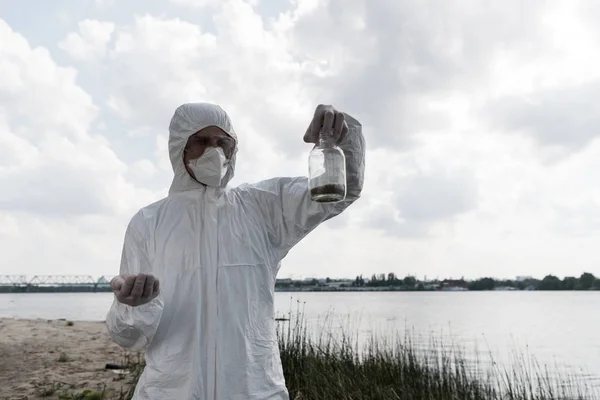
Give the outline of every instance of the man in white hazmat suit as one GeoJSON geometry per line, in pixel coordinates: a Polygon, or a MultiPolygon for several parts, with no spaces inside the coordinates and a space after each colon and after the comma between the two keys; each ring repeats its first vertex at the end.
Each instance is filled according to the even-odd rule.
{"type": "Polygon", "coordinates": [[[108,331],[115,342],[125,349],[133,351],[145,350],[146,366],[136,388],[134,398],[140,400],[221,400],[288,400],[277,342],[274,309],[274,285],[281,261],[290,249],[321,223],[339,214],[359,197],[363,186],[365,146],[361,125],[353,118],[329,106],[319,106],[304,136],[304,142],[316,143],[321,128],[332,130],[346,156],[347,172],[347,199],[337,203],[318,203],[311,201],[306,177],[280,177],[232,188],[226,186],[234,175],[237,147],[237,137],[228,115],[220,106],[204,103],[189,103],[177,108],[170,123],[169,152],[175,175],[167,197],[142,209],[133,216],[126,230],[119,276],[110,282],[116,297],[106,319],[108,331]]]}

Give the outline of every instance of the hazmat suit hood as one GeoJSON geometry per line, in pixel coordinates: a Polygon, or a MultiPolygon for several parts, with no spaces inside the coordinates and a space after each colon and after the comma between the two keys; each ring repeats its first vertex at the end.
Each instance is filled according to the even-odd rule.
{"type": "Polygon", "coordinates": [[[215,126],[221,129],[235,140],[236,145],[232,156],[228,164],[227,171],[221,182],[220,188],[225,188],[234,176],[238,140],[229,116],[220,106],[208,103],[187,103],[178,107],[175,111],[169,126],[169,154],[174,173],[173,181],[169,190],[169,194],[198,189],[206,187],[192,178],[185,167],[183,160],[183,155],[184,149],[190,136],[199,131],[209,126],[215,126]]]}

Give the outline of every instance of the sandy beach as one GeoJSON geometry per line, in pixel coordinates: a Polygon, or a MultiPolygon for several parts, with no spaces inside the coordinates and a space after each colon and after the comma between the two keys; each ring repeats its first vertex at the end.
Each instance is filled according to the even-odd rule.
{"type": "Polygon", "coordinates": [[[117,373],[104,369],[107,363],[123,365],[127,359],[137,361],[140,355],[127,353],[112,342],[103,322],[77,322],[71,323],[64,321],[0,319],[0,399],[60,399],[80,398],[75,395],[86,390],[105,392],[104,399],[119,399],[122,392],[126,392],[129,388],[130,375],[117,373]]]}

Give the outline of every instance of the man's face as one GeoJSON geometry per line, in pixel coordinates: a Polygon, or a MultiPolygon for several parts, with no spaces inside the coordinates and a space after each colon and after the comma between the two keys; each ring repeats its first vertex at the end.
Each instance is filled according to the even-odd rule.
{"type": "Polygon", "coordinates": [[[189,161],[199,158],[204,152],[206,148],[213,147],[220,147],[223,149],[225,156],[230,160],[235,146],[235,141],[225,132],[221,129],[215,126],[209,126],[195,133],[188,140],[183,155],[184,164],[188,172],[193,177],[195,176],[188,165],[189,161]]]}

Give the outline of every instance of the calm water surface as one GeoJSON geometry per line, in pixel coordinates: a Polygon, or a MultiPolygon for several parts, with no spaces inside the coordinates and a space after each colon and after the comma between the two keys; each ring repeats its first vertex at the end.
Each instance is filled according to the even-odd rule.
{"type": "MultiPolygon", "coordinates": [[[[417,346],[424,348],[431,346],[431,337],[438,339],[439,347],[457,345],[462,348],[466,357],[471,360],[478,358],[483,365],[490,365],[491,357],[502,366],[510,366],[515,355],[530,354],[541,365],[547,365],[551,371],[559,370],[562,375],[571,375],[593,386],[600,386],[600,322],[597,311],[600,307],[600,292],[431,292],[409,293],[404,292],[328,293],[280,293],[276,294],[276,308],[280,317],[301,306],[312,328],[328,334],[339,335],[340,328],[355,335],[362,341],[371,334],[388,336],[397,332],[403,335],[409,330],[417,346]]],[[[0,317],[84,320],[103,320],[114,296],[109,293],[90,293],[62,294],[0,294],[0,317]]]]}

